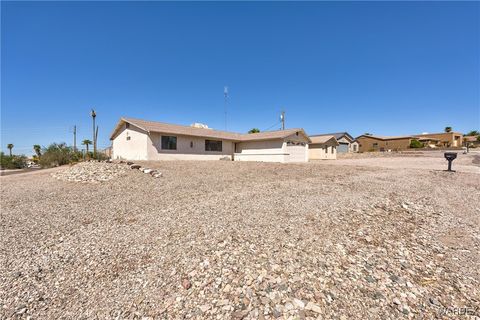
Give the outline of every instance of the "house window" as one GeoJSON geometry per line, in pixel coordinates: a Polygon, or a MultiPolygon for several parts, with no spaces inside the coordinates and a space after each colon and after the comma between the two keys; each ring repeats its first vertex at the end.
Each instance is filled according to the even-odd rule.
{"type": "Polygon", "coordinates": [[[336,149],[336,147],[333,147],[331,149],[331,153],[334,154],[334,148],[336,149]]]}
{"type": "Polygon", "coordinates": [[[132,137],[128,136],[126,138],[127,141],[131,140],[131,138],[132,137]]]}
{"type": "Polygon", "coordinates": [[[377,149],[378,147],[378,143],[373,143],[373,145],[372,145],[374,149],[377,149]]]}
{"type": "Polygon", "coordinates": [[[162,149],[169,150],[176,150],[177,148],[177,137],[173,136],[163,136],[162,135],[161,140],[162,149]]]}
{"type": "Polygon", "coordinates": [[[130,126],[130,123],[126,123],[125,126],[127,130],[130,126]]]}
{"type": "Polygon", "coordinates": [[[190,142],[190,147],[193,148],[193,141],[190,142]]]}
{"type": "Polygon", "coordinates": [[[209,140],[205,140],[205,151],[222,151],[222,141],[209,140]]]}

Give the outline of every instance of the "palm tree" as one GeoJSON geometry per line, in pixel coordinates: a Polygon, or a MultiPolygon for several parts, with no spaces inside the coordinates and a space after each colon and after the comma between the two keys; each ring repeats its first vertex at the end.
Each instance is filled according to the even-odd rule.
{"type": "Polygon", "coordinates": [[[448,126],[447,127],[446,126],[444,130],[447,134],[448,133],[452,131],[452,127],[448,126]]]}
{"type": "Polygon", "coordinates": [[[41,146],[37,144],[35,144],[34,146],[33,144],[33,149],[35,152],[38,158],[42,157],[41,156],[41,146]]]}
{"type": "Polygon", "coordinates": [[[252,129],[248,131],[249,134],[254,133],[258,133],[261,131],[257,128],[252,128],[252,129]]]}
{"type": "Polygon", "coordinates": [[[86,147],[86,152],[88,155],[89,149],[89,145],[93,144],[92,143],[92,141],[88,139],[86,139],[82,141],[82,145],[85,145],[86,147]]]}
{"type": "Polygon", "coordinates": [[[10,144],[7,145],[8,150],[9,148],[10,158],[12,155],[12,150],[14,146],[14,145],[10,143],[10,144]]]}

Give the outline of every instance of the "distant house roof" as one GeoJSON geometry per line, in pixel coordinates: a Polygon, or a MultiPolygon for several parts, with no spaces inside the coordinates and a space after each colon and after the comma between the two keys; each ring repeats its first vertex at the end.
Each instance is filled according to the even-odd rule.
{"type": "Polygon", "coordinates": [[[309,137],[326,136],[333,136],[338,140],[342,138],[343,136],[347,137],[350,141],[353,141],[355,139],[347,132],[338,132],[336,133],[330,133],[320,134],[312,135],[309,137]]]}
{"type": "Polygon", "coordinates": [[[370,135],[361,135],[354,140],[356,140],[362,137],[366,137],[379,140],[390,140],[407,139],[411,139],[415,137],[413,136],[388,136],[370,135]]]}
{"type": "Polygon", "coordinates": [[[218,130],[188,126],[163,123],[161,122],[149,121],[131,118],[122,117],[111,134],[110,138],[112,141],[115,135],[124,123],[129,123],[147,132],[154,132],[174,134],[190,136],[196,136],[226,140],[239,141],[253,141],[277,139],[282,139],[297,133],[297,132],[302,134],[309,140],[303,129],[299,128],[274,131],[270,131],[248,134],[243,134],[218,130]]]}
{"type": "Polygon", "coordinates": [[[478,137],[480,136],[465,136],[462,138],[466,141],[471,142],[476,142],[478,137]]]}
{"type": "Polygon", "coordinates": [[[314,144],[322,144],[326,143],[331,140],[333,140],[337,146],[339,144],[335,136],[333,135],[319,135],[317,136],[310,136],[311,143],[314,144]]]}
{"type": "Polygon", "coordinates": [[[448,132],[432,133],[427,133],[417,134],[413,136],[418,136],[418,137],[422,136],[437,135],[454,134],[458,135],[462,135],[462,133],[456,132],[450,131],[452,132],[448,132]]]}
{"type": "Polygon", "coordinates": [[[291,129],[272,131],[268,131],[256,133],[246,134],[240,134],[240,141],[252,141],[263,140],[278,139],[282,139],[295,134],[298,132],[298,133],[302,133],[308,140],[310,140],[308,136],[306,134],[303,129],[299,128],[293,128],[295,129],[291,129]]]}

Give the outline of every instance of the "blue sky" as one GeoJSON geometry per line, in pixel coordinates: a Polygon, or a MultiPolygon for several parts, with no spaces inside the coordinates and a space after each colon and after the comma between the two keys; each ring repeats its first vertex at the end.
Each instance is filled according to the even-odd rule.
{"type": "Polygon", "coordinates": [[[203,122],[216,129],[224,129],[223,86],[229,86],[228,131],[246,132],[254,126],[263,130],[277,123],[281,109],[286,109],[286,127],[302,127],[310,134],[348,130],[354,136],[367,132],[390,135],[441,131],[448,125],[462,132],[480,128],[480,30],[480,3],[474,2],[195,2],[1,2],[1,146],[4,151],[7,143],[14,143],[16,153],[30,153],[32,145],[64,141],[72,143],[71,127],[77,124],[79,141],[91,137],[90,107],[95,107],[100,128],[99,146],[109,146],[109,135],[119,117],[126,116],[187,125],[193,122],[203,122]]]}

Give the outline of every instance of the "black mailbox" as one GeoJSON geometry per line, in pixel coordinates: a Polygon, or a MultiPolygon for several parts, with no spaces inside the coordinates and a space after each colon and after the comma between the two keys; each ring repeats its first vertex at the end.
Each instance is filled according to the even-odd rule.
{"type": "Polygon", "coordinates": [[[453,152],[446,152],[445,151],[444,156],[448,162],[448,170],[446,171],[453,171],[455,170],[451,170],[452,161],[457,158],[457,153],[453,152]]]}

